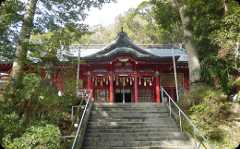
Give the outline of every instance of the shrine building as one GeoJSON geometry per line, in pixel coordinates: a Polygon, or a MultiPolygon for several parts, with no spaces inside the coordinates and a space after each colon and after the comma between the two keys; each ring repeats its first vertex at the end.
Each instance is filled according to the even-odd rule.
{"type": "MultiPolygon", "coordinates": [[[[160,88],[164,87],[173,98],[176,99],[176,92],[175,87],[173,58],[175,59],[179,94],[181,94],[189,89],[189,75],[187,55],[185,49],[179,48],[177,46],[169,45],[138,45],[134,44],[125,32],[120,32],[115,40],[111,44],[100,49],[95,49],[89,45],[83,46],[80,55],[80,60],[85,62],[80,64],[80,88],[88,89],[93,91],[93,96],[96,102],[124,103],[127,102],[155,102],[159,103],[162,102],[161,97],[160,88]]],[[[65,57],[72,58],[77,58],[76,51],[75,52],[75,56],[70,54],[65,54],[65,57]]]]}
{"type": "MultiPolygon", "coordinates": [[[[188,57],[185,49],[175,45],[140,45],[134,44],[125,32],[119,32],[116,39],[110,44],[101,48],[95,45],[87,45],[71,46],[69,50],[62,53],[61,59],[64,61],[68,61],[80,59],[81,62],[78,69],[76,64],[76,72],[79,69],[79,89],[87,89],[92,91],[95,102],[124,103],[130,102],[134,103],[141,102],[155,102],[159,103],[162,102],[160,90],[162,86],[176,101],[176,93],[174,71],[174,60],[175,62],[179,94],[182,94],[189,89],[189,80],[188,57]]],[[[57,88],[64,93],[64,87],[63,78],[60,73],[54,72],[57,74],[53,76],[53,81],[57,88]]],[[[11,64],[0,64],[0,73],[3,74],[10,73],[11,68],[11,64]]],[[[64,63],[64,65],[75,65],[70,63],[64,63]]]]}

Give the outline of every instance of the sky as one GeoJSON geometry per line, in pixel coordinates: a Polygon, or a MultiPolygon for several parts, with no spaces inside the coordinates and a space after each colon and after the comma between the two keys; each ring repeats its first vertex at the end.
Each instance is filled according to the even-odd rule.
{"type": "Polygon", "coordinates": [[[136,8],[138,5],[139,4],[145,0],[117,0],[117,2],[115,3],[105,4],[101,9],[93,8],[89,11],[89,16],[86,18],[85,23],[91,25],[89,26],[100,25],[107,26],[114,23],[115,19],[118,15],[122,14],[128,10],[128,9],[132,8],[136,8]]]}

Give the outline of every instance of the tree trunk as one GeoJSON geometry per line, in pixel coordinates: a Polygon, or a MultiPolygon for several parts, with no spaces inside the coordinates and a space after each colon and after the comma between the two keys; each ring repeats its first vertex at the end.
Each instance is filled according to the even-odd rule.
{"type": "Polygon", "coordinates": [[[25,63],[26,65],[27,50],[30,36],[33,26],[33,22],[36,9],[36,7],[38,0],[29,0],[26,7],[26,13],[24,16],[23,22],[19,38],[17,44],[16,51],[15,55],[16,57],[14,61],[12,70],[11,75],[12,79],[18,83],[21,83],[22,78],[23,74],[23,70],[25,63]]]}
{"type": "Polygon", "coordinates": [[[196,82],[200,80],[200,71],[201,67],[200,66],[200,62],[198,54],[192,42],[192,33],[188,28],[189,23],[190,25],[190,19],[186,14],[185,16],[185,12],[186,6],[180,1],[176,0],[172,0],[173,4],[173,6],[177,8],[178,9],[182,24],[184,40],[186,49],[188,54],[188,62],[190,78],[191,83],[192,83],[196,82]]]}
{"type": "Polygon", "coordinates": [[[225,16],[228,12],[228,4],[227,6],[228,0],[223,0],[224,10],[224,14],[225,16]]]}

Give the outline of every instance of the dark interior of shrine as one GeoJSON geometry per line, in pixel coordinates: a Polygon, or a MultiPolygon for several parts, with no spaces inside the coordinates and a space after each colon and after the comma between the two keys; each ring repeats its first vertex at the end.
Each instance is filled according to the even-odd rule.
{"type": "Polygon", "coordinates": [[[127,92],[123,90],[118,91],[120,92],[115,92],[115,102],[117,103],[121,103],[126,102],[124,103],[129,103],[133,100],[131,99],[132,95],[131,92],[127,92]]]}

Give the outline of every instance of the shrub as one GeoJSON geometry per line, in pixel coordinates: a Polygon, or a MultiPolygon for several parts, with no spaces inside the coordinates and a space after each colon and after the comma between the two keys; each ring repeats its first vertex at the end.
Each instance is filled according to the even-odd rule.
{"type": "MultiPolygon", "coordinates": [[[[233,114],[231,110],[233,103],[228,100],[228,96],[224,94],[223,90],[213,88],[206,85],[199,85],[191,90],[190,92],[186,94],[180,102],[184,109],[188,114],[192,120],[195,125],[209,138],[209,140],[218,146],[218,148],[230,148],[235,145],[236,141],[233,141],[231,134],[235,131],[232,127],[234,123],[232,121],[233,114]]],[[[234,135],[235,138],[239,137],[239,134],[234,135]]]]}
{"type": "MultiPolygon", "coordinates": [[[[3,113],[1,110],[0,113],[0,138],[3,138],[5,135],[10,134],[15,134],[15,136],[18,135],[19,131],[21,131],[23,126],[23,122],[15,112],[7,113],[9,114],[3,113]]],[[[1,144],[1,139],[0,142],[1,144]]]]}
{"type": "Polygon", "coordinates": [[[36,149],[56,149],[60,148],[60,132],[59,128],[53,125],[49,124],[44,124],[46,125],[39,125],[33,126],[27,129],[24,134],[20,137],[12,140],[11,139],[10,135],[7,135],[4,139],[4,145],[6,149],[27,149],[31,148],[36,149]]]}

